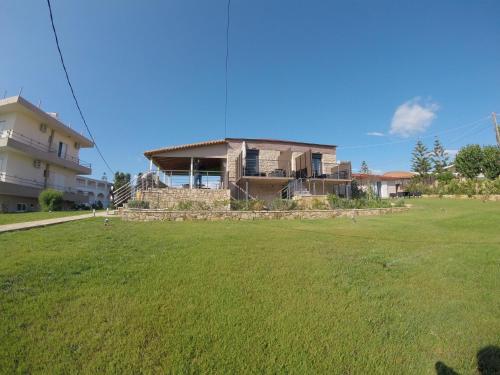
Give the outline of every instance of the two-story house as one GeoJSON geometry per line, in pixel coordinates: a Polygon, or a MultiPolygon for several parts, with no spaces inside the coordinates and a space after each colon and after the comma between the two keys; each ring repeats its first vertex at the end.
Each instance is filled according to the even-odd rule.
{"type": "Polygon", "coordinates": [[[36,210],[38,205],[37,197],[44,188],[53,188],[64,192],[64,199],[68,202],[86,202],[87,198],[83,195],[77,193],[75,186],[75,179],[78,174],[91,175],[91,166],[79,158],[80,149],[93,147],[93,142],[60,121],[57,114],[46,112],[19,96],[0,99],[0,211],[19,211],[36,210]]]}
{"type": "Polygon", "coordinates": [[[351,177],[351,162],[341,162],[337,160],[335,145],[266,139],[225,138],[223,139],[169,147],[147,151],[143,154],[150,160],[151,170],[157,169],[154,173],[158,180],[157,186],[168,188],[209,189],[228,189],[233,199],[243,199],[254,198],[269,201],[276,198],[290,198],[296,195],[317,195],[336,194],[342,196],[349,196],[351,177]]]}
{"type": "Polygon", "coordinates": [[[110,196],[113,184],[105,179],[95,179],[83,176],[76,176],[76,185],[77,193],[88,197],[88,204],[91,205],[101,203],[104,208],[108,208],[110,204],[110,196]]]}

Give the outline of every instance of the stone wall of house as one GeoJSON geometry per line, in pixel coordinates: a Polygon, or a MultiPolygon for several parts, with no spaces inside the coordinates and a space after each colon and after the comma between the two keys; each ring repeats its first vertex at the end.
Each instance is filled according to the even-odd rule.
{"type": "Polygon", "coordinates": [[[223,210],[230,210],[230,189],[190,189],[162,188],[143,192],[141,199],[148,202],[151,209],[174,209],[178,207],[179,202],[196,202],[207,208],[223,210]]]}
{"type": "Polygon", "coordinates": [[[322,169],[323,169],[322,173],[325,174],[331,174],[335,163],[336,163],[336,155],[334,154],[322,154],[322,162],[323,164],[322,169]]]}
{"type": "Polygon", "coordinates": [[[276,150],[259,150],[259,164],[258,169],[260,173],[267,174],[274,171],[278,168],[278,159],[280,155],[280,151],[276,150]]]}
{"type": "Polygon", "coordinates": [[[230,220],[271,220],[302,219],[306,220],[315,219],[327,219],[340,217],[372,216],[408,211],[408,207],[394,207],[392,208],[370,209],[334,210],[306,210],[284,211],[185,211],[165,210],[119,209],[119,214],[123,220],[130,221],[174,221],[197,220],[211,221],[230,220]]]}

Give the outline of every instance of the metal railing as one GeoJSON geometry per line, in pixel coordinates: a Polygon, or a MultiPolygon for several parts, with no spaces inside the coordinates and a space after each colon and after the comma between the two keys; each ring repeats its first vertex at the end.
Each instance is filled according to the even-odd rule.
{"type": "Polygon", "coordinates": [[[133,177],[130,182],[112,192],[114,206],[119,206],[131,199],[138,197],[142,192],[162,188],[174,188],[181,189],[185,188],[202,189],[224,189],[227,185],[227,177],[225,173],[221,171],[202,171],[194,170],[192,176],[189,170],[158,170],[141,173],[133,177]]]}
{"type": "Polygon", "coordinates": [[[244,167],[242,169],[242,176],[257,177],[294,177],[294,174],[291,169],[291,161],[287,160],[275,159],[260,159],[246,159],[244,167]]]}
{"type": "MultiPolygon", "coordinates": [[[[328,179],[347,180],[351,180],[351,167],[350,163],[332,163],[322,162],[318,165],[315,166],[313,163],[311,174],[310,178],[323,178],[328,179]]],[[[305,175],[300,177],[306,177],[305,175]]]]}
{"type": "Polygon", "coordinates": [[[156,174],[161,182],[167,187],[176,188],[189,188],[214,189],[220,189],[224,188],[225,184],[224,172],[220,171],[208,171],[194,170],[191,177],[189,170],[161,170],[159,171],[151,172],[156,174]]]}
{"type": "Polygon", "coordinates": [[[348,189],[348,183],[342,184],[328,184],[326,179],[317,180],[306,178],[300,178],[289,181],[288,183],[280,192],[281,198],[286,199],[290,199],[294,196],[310,196],[334,194],[341,196],[349,196],[348,189]]]}
{"type": "Polygon", "coordinates": [[[79,165],[87,168],[91,168],[91,164],[71,155],[58,155],[58,150],[52,147],[49,147],[49,143],[43,143],[33,139],[26,136],[21,133],[17,132],[12,129],[0,131],[0,138],[8,138],[13,139],[19,142],[29,146],[34,149],[38,151],[51,153],[56,154],[58,158],[70,161],[79,165]]]}
{"type": "Polygon", "coordinates": [[[38,189],[51,188],[63,192],[78,194],[78,189],[71,186],[65,186],[56,184],[49,182],[45,185],[44,181],[39,181],[35,179],[26,178],[10,175],[5,172],[0,172],[0,182],[10,183],[23,186],[30,187],[38,189]]]}

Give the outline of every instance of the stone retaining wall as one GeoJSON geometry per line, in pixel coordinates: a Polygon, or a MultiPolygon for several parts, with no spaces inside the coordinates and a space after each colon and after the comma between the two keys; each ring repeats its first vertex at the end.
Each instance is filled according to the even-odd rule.
{"type": "Polygon", "coordinates": [[[173,209],[177,207],[180,202],[196,202],[203,205],[207,208],[215,208],[219,210],[230,210],[230,189],[192,189],[182,188],[178,189],[174,188],[162,188],[143,192],[141,199],[149,202],[151,209],[173,209]]]}
{"type": "Polygon", "coordinates": [[[120,209],[119,214],[123,220],[130,221],[169,221],[202,220],[214,221],[225,220],[250,220],[303,219],[326,219],[338,217],[371,216],[407,211],[409,207],[395,207],[391,208],[367,209],[331,210],[305,210],[283,211],[184,211],[144,209],[120,209]]]}
{"type": "Polygon", "coordinates": [[[496,194],[497,195],[471,195],[473,196],[462,195],[456,194],[458,195],[443,195],[441,196],[433,194],[428,194],[430,195],[422,195],[423,198],[437,198],[458,199],[473,199],[489,201],[500,201],[500,195],[496,194]]]}

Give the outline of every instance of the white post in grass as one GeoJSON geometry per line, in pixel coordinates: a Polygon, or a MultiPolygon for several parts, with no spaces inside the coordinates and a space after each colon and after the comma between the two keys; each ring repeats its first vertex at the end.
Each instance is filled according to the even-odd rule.
{"type": "Polygon", "coordinates": [[[189,184],[191,190],[193,186],[193,168],[194,160],[192,156],[190,159],[190,167],[189,184]]]}

